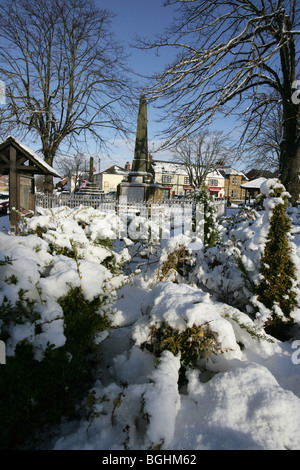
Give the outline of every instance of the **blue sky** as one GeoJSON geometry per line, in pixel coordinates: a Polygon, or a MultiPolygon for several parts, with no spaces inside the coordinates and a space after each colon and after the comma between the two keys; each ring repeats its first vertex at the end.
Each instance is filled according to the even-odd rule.
{"type": "MultiPolygon", "coordinates": [[[[158,57],[154,51],[143,51],[130,47],[130,43],[133,43],[136,36],[150,38],[157,34],[161,33],[171,21],[173,17],[173,7],[163,7],[163,0],[96,0],[97,7],[105,8],[116,14],[111,26],[117,38],[124,43],[127,53],[130,54],[129,61],[130,67],[138,74],[145,75],[161,71],[170,59],[170,51],[162,51],[158,57]]],[[[101,165],[102,169],[114,163],[124,165],[126,161],[132,161],[134,153],[134,135],[132,139],[126,142],[115,141],[111,146],[110,158],[103,154],[101,156],[101,165]]],[[[158,148],[160,142],[156,141],[156,136],[159,130],[159,125],[155,122],[157,115],[153,107],[148,106],[148,128],[149,152],[158,148]]],[[[170,153],[158,153],[156,157],[162,159],[169,159],[170,153]]],[[[140,78],[142,85],[144,79],[140,78]]]]}
{"type": "Polygon", "coordinates": [[[170,54],[170,51],[164,53],[162,57],[156,57],[153,51],[142,51],[129,47],[129,43],[133,42],[136,36],[150,38],[154,35],[162,32],[172,19],[172,13],[174,9],[173,6],[163,7],[163,0],[96,0],[96,5],[101,8],[105,8],[117,15],[113,20],[112,25],[112,29],[117,37],[128,46],[127,50],[131,55],[129,62],[136,72],[142,74],[154,72],[161,68],[167,60],[170,54]]]}
{"type": "MultiPolygon", "coordinates": [[[[136,36],[149,39],[153,38],[157,34],[162,33],[167,26],[171,23],[175,9],[174,6],[163,7],[163,0],[96,0],[96,5],[101,8],[105,8],[117,15],[112,22],[112,29],[117,37],[123,42],[131,56],[129,59],[129,66],[137,73],[145,75],[162,71],[164,67],[172,60],[172,53],[170,49],[161,49],[158,57],[154,51],[143,51],[130,47],[130,43],[133,43],[136,36]]],[[[124,166],[127,161],[132,161],[134,154],[135,135],[128,141],[115,141],[111,146],[111,151],[108,156],[101,154],[101,168],[102,170],[115,163],[124,166]]],[[[157,140],[157,135],[163,125],[156,122],[158,115],[154,108],[148,105],[148,146],[150,153],[159,148],[161,142],[157,140]]],[[[231,119],[219,120],[214,123],[214,129],[223,130],[225,131],[230,129],[232,125],[231,119]]],[[[172,152],[168,151],[162,152],[154,153],[154,158],[164,160],[172,160],[173,156],[172,152]]]]}

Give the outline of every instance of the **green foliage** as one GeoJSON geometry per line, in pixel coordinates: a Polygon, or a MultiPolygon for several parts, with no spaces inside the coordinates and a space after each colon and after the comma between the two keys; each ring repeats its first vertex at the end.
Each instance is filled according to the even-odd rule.
{"type": "Polygon", "coordinates": [[[60,246],[56,245],[53,243],[49,243],[49,250],[50,254],[54,256],[57,255],[63,255],[70,258],[75,259],[77,255],[77,251],[76,253],[74,250],[64,246],[60,246]]]}
{"type": "Polygon", "coordinates": [[[164,350],[168,350],[175,356],[180,352],[181,368],[179,373],[180,377],[180,381],[184,380],[184,374],[187,367],[195,367],[198,360],[204,358],[208,359],[210,354],[220,354],[221,350],[220,344],[211,330],[209,323],[209,321],[201,325],[194,325],[191,327],[187,327],[184,331],[180,331],[176,328],[164,323],[158,327],[154,326],[151,327],[151,335],[150,339],[145,346],[149,351],[154,353],[158,358],[164,350]]]}
{"type": "Polygon", "coordinates": [[[285,336],[286,325],[294,323],[290,315],[297,304],[297,294],[295,290],[296,272],[296,267],[292,259],[291,254],[292,250],[289,236],[291,228],[291,223],[289,218],[286,213],[288,205],[288,195],[284,192],[284,188],[281,184],[277,183],[270,188],[269,195],[261,198],[265,207],[269,212],[270,227],[262,256],[260,257],[259,278],[259,282],[254,282],[252,273],[248,272],[240,256],[236,258],[236,264],[242,275],[246,287],[259,303],[263,304],[270,312],[270,318],[264,323],[265,331],[279,339],[286,339],[285,336]]]}
{"type": "Polygon", "coordinates": [[[43,233],[44,235],[47,231],[47,229],[48,228],[37,225],[37,227],[33,230],[29,231],[30,234],[36,234],[38,237],[43,238],[43,233]]]}
{"type": "Polygon", "coordinates": [[[4,266],[8,264],[11,265],[12,265],[12,263],[13,259],[7,256],[6,257],[5,255],[4,260],[0,260],[0,266],[4,266]]]}
{"type": "Polygon", "coordinates": [[[68,368],[69,361],[64,350],[47,348],[43,362],[35,361],[32,345],[25,340],[17,345],[14,357],[7,358],[5,367],[1,367],[0,386],[0,413],[1,417],[0,424],[0,448],[4,450],[22,448],[24,441],[36,428],[57,422],[63,413],[74,417],[74,406],[71,401],[68,387],[70,382],[70,372],[68,368]]]}
{"type": "MultiPolygon", "coordinates": [[[[64,315],[64,332],[66,339],[64,346],[58,348],[48,345],[42,361],[37,361],[34,357],[33,345],[25,340],[16,345],[15,355],[7,358],[5,367],[1,367],[0,384],[0,449],[6,449],[22,448],[27,437],[32,436],[33,430],[37,435],[42,426],[58,422],[63,415],[71,419],[76,417],[76,407],[92,384],[99,362],[97,346],[95,342],[96,335],[110,326],[109,321],[101,311],[105,298],[88,301],[84,298],[80,288],[74,288],[69,291],[67,295],[59,299],[64,315]]],[[[23,309],[18,312],[18,306],[13,307],[7,302],[4,309],[4,321],[8,324],[16,314],[14,321],[23,321],[30,318],[34,323],[38,316],[34,311],[34,305],[25,302],[21,295],[19,306],[23,309]]],[[[32,440],[27,446],[35,446],[32,440]]]]}
{"type": "Polygon", "coordinates": [[[101,238],[99,237],[94,240],[94,243],[98,245],[103,246],[103,247],[111,250],[113,248],[114,240],[111,239],[107,237],[105,238],[101,238]]]}
{"type": "MultiPolygon", "coordinates": [[[[213,202],[213,198],[209,194],[207,188],[203,188],[195,193],[194,198],[194,203],[203,205],[204,217],[204,244],[205,248],[209,248],[215,246],[219,240],[219,236],[217,223],[216,218],[216,209],[213,202]]],[[[196,220],[194,215],[193,222],[193,228],[195,231],[195,226],[196,220]]]]}
{"type": "Polygon", "coordinates": [[[270,228],[268,236],[268,240],[265,246],[264,253],[261,259],[261,281],[255,290],[258,300],[273,312],[269,324],[280,328],[285,323],[292,322],[290,315],[297,304],[297,294],[293,288],[296,277],[296,267],[291,257],[291,247],[288,235],[291,229],[291,224],[289,219],[286,214],[286,210],[288,206],[287,198],[286,197],[283,204],[276,204],[274,208],[270,223],[270,228]],[[278,306],[284,316],[278,315],[278,306]]]}
{"type": "Polygon", "coordinates": [[[27,298],[26,296],[26,292],[24,289],[20,288],[18,292],[18,299],[13,305],[5,296],[1,305],[1,318],[2,322],[1,331],[2,338],[5,342],[9,337],[8,329],[11,324],[22,324],[26,322],[33,323],[37,321],[40,317],[35,310],[35,306],[36,302],[27,298]]]}
{"type": "Polygon", "coordinates": [[[65,347],[77,364],[76,367],[79,373],[81,368],[83,372],[86,368],[86,358],[97,352],[97,347],[94,341],[98,333],[110,327],[109,321],[104,313],[98,311],[105,301],[105,298],[96,298],[91,301],[85,299],[81,291],[80,287],[70,288],[70,290],[67,295],[63,297],[58,301],[62,308],[64,313],[64,332],[67,339],[65,347]]]}
{"type": "Polygon", "coordinates": [[[188,250],[184,245],[179,245],[173,252],[169,253],[166,260],[162,262],[157,272],[157,280],[161,281],[165,280],[168,275],[171,271],[175,271],[183,277],[187,277],[192,268],[193,262],[191,258],[190,252],[188,250]]]}

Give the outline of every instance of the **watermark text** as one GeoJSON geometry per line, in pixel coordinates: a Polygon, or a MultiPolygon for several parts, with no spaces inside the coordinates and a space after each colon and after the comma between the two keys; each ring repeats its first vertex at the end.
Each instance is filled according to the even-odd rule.
{"type": "Polygon", "coordinates": [[[300,340],[294,340],[291,347],[296,350],[292,355],[292,360],[293,364],[297,364],[296,365],[300,364],[300,340]]]}
{"type": "Polygon", "coordinates": [[[6,347],[4,341],[0,340],[0,364],[6,364],[6,347]]]}
{"type": "Polygon", "coordinates": [[[5,84],[1,79],[0,82],[0,104],[5,104],[6,102],[6,89],[5,84]]]}
{"type": "Polygon", "coordinates": [[[295,80],[292,85],[292,89],[296,89],[295,90],[292,94],[292,100],[293,104],[297,104],[296,105],[300,104],[300,80],[295,80]]]}

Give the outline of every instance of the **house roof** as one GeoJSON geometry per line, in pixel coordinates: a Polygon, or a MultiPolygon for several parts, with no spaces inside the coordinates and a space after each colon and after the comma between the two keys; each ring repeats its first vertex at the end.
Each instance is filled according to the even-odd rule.
{"type": "MultiPolygon", "coordinates": [[[[184,163],[170,162],[166,161],[154,160],[151,163],[153,169],[154,169],[155,173],[168,174],[184,175],[188,176],[188,174],[184,163]]],[[[220,171],[217,169],[208,173],[207,177],[210,178],[223,178],[223,176],[220,171]]]]}
{"type": "Polygon", "coordinates": [[[261,177],[266,178],[273,178],[278,176],[278,172],[273,172],[268,170],[258,169],[252,169],[246,173],[249,180],[252,180],[257,179],[261,177]]]}
{"type": "Polygon", "coordinates": [[[254,180],[250,181],[241,185],[241,188],[248,189],[260,189],[261,184],[266,181],[266,178],[261,177],[254,180]]]}
{"type": "Polygon", "coordinates": [[[240,171],[230,167],[226,167],[222,168],[218,168],[221,173],[226,176],[242,176],[243,179],[248,180],[248,178],[245,174],[244,172],[240,171]]]}
{"type": "Polygon", "coordinates": [[[103,175],[103,173],[108,174],[125,175],[127,175],[129,172],[129,170],[125,170],[127,169],[121,167],[117,165],[114,165],[101,172],[103,175]]]}
{"type": "Polygon", "coordinates": [[[10,147],[12,146],[17,150],[18,169],[20,173],[41,174],[49,174],[56,177],[60,177],[59,173],[53,168],[44,161],[44,160],[28,147],[20,142],[12,136],[8,136],[4,141],[0,143],[0,173],[5,174],[9,173],[9,157],[8,152],[10,147]]]}
{"type": "Polygon", "coordinates": [[[177,174],[187,174],[185,167],[183,163],[172,162],[156,160],[153,160],[151,163],[152,167],[156,173],[177,174]]]}

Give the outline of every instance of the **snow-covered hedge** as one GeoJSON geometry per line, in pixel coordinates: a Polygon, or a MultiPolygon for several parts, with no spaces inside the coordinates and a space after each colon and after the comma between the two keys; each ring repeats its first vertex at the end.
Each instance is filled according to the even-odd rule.
{"type": "MultiPolygon", "coordinates": [[[[6,345],[7,362],[0,383],[3,447],[24,444],[24,436],[31,436],[35,426],[54,424],[53,438],[48,434],[29,445],[45,448],[64,449],[192,449],[300,449],[300,394],[299,365],[291,360],[291,342],[282,342],[264,331],[267,306],[255,304],[253,291],[261,280],[261,261],[268,241],[274,207],[282,203],[279,195],[275,201],[267,185],[263,211],[248,210],[221,221],[218,228],[220,239],[216,246],[208,247],[185,233],[169,239],[161,238],[161,229],[139,215],[125,221],[114,213],[106,213],[90,208],[40,210],[39,215],[23,220],[23,234],[18,237],[0,232],[0,334],[6,345]],[[158,235],[149,241],[140,236],[150,230],[158,235]]],[[[292,210],[293,226],[288,236],[291,257],[296,267],[293,289],[298,293],[300,246],[297,230],[298,212],[292,210]]],[[[296,325],[300,320],[296,303],[290,314],[296,325]]]]}
{"type": "Polygon", "coordinates": [[[281,317],[284,322],[298,322],[300,318],[299,259],[291,232],[290,219],[286,214],[288,194],[280,183],[276,180],[266,180],[261,189],[263,196],[263,211],[258,212],[254,209],[241,210],[237,216],[229,218],[225,221],[221,230],[221,239],[218,245],[208,250],[199,252],[195,276],[200,284],[204,285],[218,300],[223,301],[239,308],[248,313],[255,321],[257,325],[264,326],[275,321],[276,317],[281,317]],[[288,297],[290,307],[284,315],[280,307],[288,297]],[[269,296],[270,300],[266,298],[267,284],[270,292],[269,296]],[[271,246],[272,238],[275,242],[271,246]]]}

